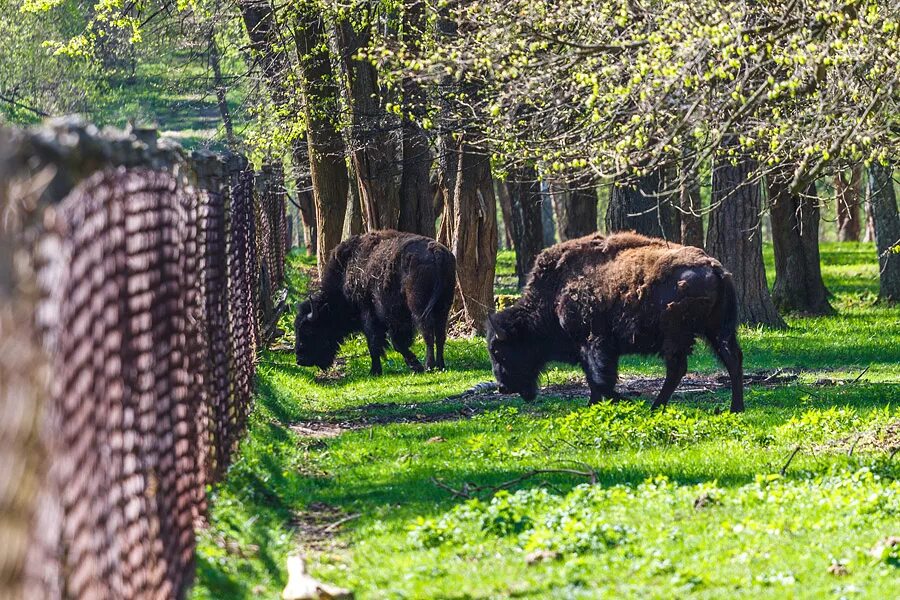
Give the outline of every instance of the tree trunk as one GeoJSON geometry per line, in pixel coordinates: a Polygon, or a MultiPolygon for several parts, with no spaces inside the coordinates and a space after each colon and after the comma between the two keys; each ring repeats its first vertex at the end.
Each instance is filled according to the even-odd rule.
{"type": "MultiPolygon", "coordinates": [[[[333,224],[329,223],[327,248],[320,257],[318,253],[320,232],[317,226],[320,201],[330,202],[333,194],[328,194],[328,189],[340,188],[347,177],[343,164],[344,146],[339,136],[335,139],[329,137],[328,124],[321,111],[329,102],[334,93],[329,89],[330,66],[327,53],[319,52],[315,55],[308,55],[306,48],[315,48],[316,35],[321,36],[320,28],[314,23],[312,29],[303,26],[316,16],[306,15],[299,17],[296,44],[304,81],[305,110],[310,113],[309,101],[318,102],[313,112],[320,117],[310,124],[311,130],[306,139],[297,138],[292,149],[295,169],[299,172],[298,188],[306,188],[305,175],[307,170],[312,174],[313,166],[309,156],[313,148],[318,148],[330,159],[331,154],[340,157],[340,165],[334,157],[323,171],[321,154],[316,161],[318,179],[328,181],[330,173],[336,180],[319,191],[297,193],[308,253],[318,255],[320,266],[330,251],[333,240],[333,224]],[[320,77],[318,81],[309,80],[310,76],[320,77]]],[[[253,57],[258,64],[275,106],[284,110],[293,110],[292,100],[293,90],[290,74],[291,68],[284,49],[284,40],[280,33],[271,4],[252,0],[239,0],[238,4],[248,36],[253,57]]],[[[331,215],[335,212],[326,206],[321,212],[331,215]]],[[[309,183],[314,189],[316,183],[309,183]]]]}
{"type": "Polygon", "coordinates": [[[498,201],[500,205],[503,223],[505,246],[506,250],[515,250],[514,239],[512,233],[512,211],[511,198],[508,187],[507,182],[497,180],[495,184],[498,201]]]}
{"type": "MultiPolygon", "coordinates": [[[[455,304],[462,312],[462,319],[480,333],[484,333],[487,317],[494,309],[493,289],[497,254],[497,211],[488,151],[477,144],[477,132],[467,131],[467,125],[456,115],[452,101],[454,89],[458,84],[446,76],[441,83],[444,93],[439,96],[439,121],[441,128],[439,160],[439,188],[443,191],[444,206],[439,239],[450,247],[457,260],[457,296],[455,304]]],[[[454,37],[457,33],[457,24],[446,5],[439,10],[436,28],[439,37],[454,37]]],[[[463,91],[474,96],[479,91],[468,84],[463,91]]]]}
{"type": "Polygon", "coordinates": [[[673,228],[674,219],[671,213],[673,209],[667,200],[657,196],[664,189],[664,180],[660,169],[654,169],[644,176],[635,184],[613,186],[606,215],[606,225],[608,233],[633,230],[638,233],[653,237],[660,237],[670,240],[680,240],[680,230],[676,236],[673,228]]]}
{"type": "Polygon", "coordinates": [[[434,238],[436,234],[435,227],[435,216],[433,208],[433,189],[431,181],[431,167],[433,160],[431,151],[427,138],[419,126],[406,118],[403,125],[401,192],[400,211],[398,228],[403,231],[407,231],[434,238]]]}
{"type": "Polygon", "coordinates": [[[768,177],[768,185],[776,274],[771,296],[776,307],[783,312],[796,312],[807,315],[831,315],[835,312],[828,300],[829,294],[822,279],[819,250],[819,232],[820,210],[814,182],[809,185],[804,194],[796,195],[790,193],[791,182],[789,177],[773,174],[768,177]]]}
{"type": "Polygon", "coordinates": [[[363,215],[367,231],[397,229],[400,221],[400,162],[401,148],[397,140],[398,123],[385,109],[375,67],[368,60],[357,60],[357,53],[369,43],[370,16],[358,13],[354,17],[362,17],[362,31],[357,31],[350,19],[341,20],[337,25],[336,40],[349,100],[351,117],[351,159],[357,178],[363,215]]]}
{"type": "Polygon", "coordinates": [[[298,208],[303,226],[303,233],[306,246],[306,254],[309,256],[317,256],[317,245],[316,208],[313,193],[310,191],[299,191],[297,197],[298,208]]]}
{"type": "Polygon", "coordinates": [[[546,182],[540,182],[541,198],[542,237],[543,247],[550,247],[556,243],[556,227],[554,211],[549,187],[546,182]]]}
{"type": "Polygon", "coordinates": [[[761,202],[758,182],[748,180],[748,176],[754,171],[755,165],[750,159],[743,158],[735,166],[724,160],[714,165],[712,180],[712,210],[710,214],[706,248],[708,252],[717,258],[732,273],[736,290],[740,322],[751,325],[763,325],[776,328],[783,328],[787,326],[777,312],[768,290],[762,252],[762,243],[759,225],[761,202]]]}
{"type": "Polygon", "coordinates": [[[438,185],[442,202],[440,225],[437,239],[448,248],[452,248],[455,231],[454,217],[456,204],[455,200],[457,172],[459,165],[456,146],[451,133],[444,133],[439,140],[440,148],[438,164],[439,164],[438,185]]]}
{"type": "Polygon", "coordinates": [[[555,208],[558,232],[561,242],[585,236],[596,231],[598,211],[598,201],[596,188],[590,186],[574,185],[558,185],[554,191],[553,202],[555,208]]]}
{"type": "Polygon", "coordinates": [[[693,161],[694,146],[687,142],[682,148],[681,155],[681,162],[678,167],[681,180],[678,192],[678,213],[680,221],[680,242],[686,246],[703,247],[703,200],[700,194],[700,175],[693,161]]]}
{"type": "MultiPolygon", "coordinates": [[[[434,195],[431,177],[433,158],[428,138],[418,123],[426,114],[425,95],[419,83],[413,78],[407,77],[402,83],[404,114],[402,121],[402,165],[400,201],[399,229],[435,238],[435,214],[433,206],[434,195]]],[[[420,41],[426,33],[425,2],[418,0],[408,0],[404,3],[403,18],[403,37],[408,55],[414,57],[420,55],[420,41]]]]}
{"type": "Polygon", "coordinates": [[[700,190],[700,180],[696,173],[683,173],[683,179],[679,193],[681,233],[680,239],[682,244],[702,248],[704,247],[704,236],[702,214],[702,202],[700,190]]]}
{"type": "Polygon", "coordinates": [[[232,149],[236,148],[236,138],[234,132],[233,124],[227,101],[227,89],[221,68],[220,55],[218,47],[216,43],[214,28],[210,28],[208,37],[209,49],[209,60],[210,66],[213,72],[216,97],[219,110],[225,131],[228,147],[232,149]]]}
{"type": "Polygon", "coordinates": [[[349,189],[347,211],[345,219],[345,228],[344,235],[345,239],[360,234],[364,231],[362,211],[358,181],[352,166],[349,170],[349,189]]]}
{"type": "Polygon", "coordinates": [[[879,260],[880,286],[879,299],[888,302],[900,302],[900,254],[890,251],[900,244],[900,215],[898,215],[898,205],[892,177],[892,169],[874,162],[869,169],[868,177],[869,197],[871,205],[875,239],[879,260]]]}
{"type": "Polygon", "coordinates": [[[863,240],[865,242],[870,243],[875,241],[875,227],[872,208],[871,197],[871,186],[867,180],[864,204],[864,208],[866,228],[863,240]]]}
{"type": "Polygon", "coordinates": [[[456,187],[454,193],[452,250],[457,259],[458,292],[466,321],[479,333],[483,333],[487,317],[494,309],[493,287],[496,265],[497,243],[496,205],[491,174],[489,157],[483,149],[469,143],[465,135],[460,135],[456,153],[457,163],[456,187]]]}
{"type": "Polygon", "coordinates": [[[295,39],[298,53],[305,112],[307,122],[310,170],[316,207],[317,239],[317,260],[320,273],[324,267],[333,248],[341,242],[347,201],[349,181],[344,153],[344,142],[332,118],[339,113],[338,90],[335,83],[320,17],[315,10],[300,10],[296,20],[295,39]]]}
{"type": "Polygon", "coordinates": [[[517,171],[507,183],[511,205],[511,222],[516,258],[516,271],[519,287],[524,287],[529,272],[537,255],[543,248],[542,195],[536,172],[533,168],[522,168],[517,171]]]}
{"type": "Polygon", "coordinates": [[[854,166],[851,170],[851,175],[849,181],[843,171],[837,173],[834,177],[834,183],[838,232],[838,242],[858,242],[860,238],[860,189],[862,170],[861,166],[854,166]]]}

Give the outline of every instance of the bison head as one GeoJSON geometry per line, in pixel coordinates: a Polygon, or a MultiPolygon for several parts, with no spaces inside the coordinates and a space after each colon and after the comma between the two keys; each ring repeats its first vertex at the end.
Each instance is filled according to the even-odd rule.
{"type": "Polygon", "coordinates": [[[340,342],[329,317],[330,312],[326,304],[314,298],[300,303],[295,322],[295,352],[297,364],[303,366],[316,366],[324,370],[330,367],[333,363],[338,351],[340,342]]]}
{"type": "Polygon", "coordinates": [[[524,400],[533,400],[537,395],[539,374],[543,367],[542,353],[539,340],[535,340],[502,313],[498,313],[489,318],[487,326],[487,342],[494,375],[499,385],[499,392],[504,393],[519,393],[524,400]]]}

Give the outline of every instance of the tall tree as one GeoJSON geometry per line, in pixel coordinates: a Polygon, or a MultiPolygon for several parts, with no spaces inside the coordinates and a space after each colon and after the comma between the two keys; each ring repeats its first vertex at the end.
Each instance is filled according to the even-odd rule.
{"type": "Polygon", "coordinates": [[[874,162],[868,173],[868,196],[870,200],[874,226],[874,233],[879,262],[880,284],[879,299],[888,302],[900,302],[900,254],[894,252],[900,243],[900,219],[891,168],[874,162]]]}
{"type": "Polygon", "coordinates": [[[555,216],[549,187],[546,181],[540,181],[541,201],[542,239],[543,247],[548,247],[556,244],[556,227],[555,216]]]}
{"type": "Polygon", "coordinates": [[[316,207],[318,265],[321,272],[332,250],[341,241],[347,202],[349,181],[344,152],[344,144],[339,127],[334,119],[340,114],[338,93],[327,47],[321,17],[313,7],[304,5],[299,7],[295,25],[295,39],[307,127],[308,152],[312,184],[316,207]]]}
{"type": "Polygon", "coordinates": [[[692,148],[688,146],[683,149],[679,168],[680,183],[679,187],[680,221],[681,244],[703,248],[704,244],[704,237],[702,213],[702,200],[700,187],[699,166],[693,163],[689,158],[692,152],[692,148]]]}
{"type": "MultiPolygon", "coordinates": [[[[428,137],[420,124],[426,114],[426,96],[420,83],[414,77],[406,76],[402,82],[403,106],[404,112],[402,120],[402,154],[399,229],[434,238],[436,217],[433,205],[434,194],[431,178],[433,157],[428,137]]],[[[419,56],[421,43],[426,31],[425,0],[405,0],[403,10],[402,37],[410,56],[419,56]]]]}
{"type": "Polygon", "coordinates": [[[318,234],[316,224],[316,206],[314,196],[312,192],[311,184],[302,187],[298,190],[297,197],[297,208],[300,215],[303,227],[303,234],[306,245],[306,254],[309,256],[317,256],[317,250],[318,234]]]}
{"type": "Polygon", "coordinates": [[[345,221],[345,229],[344,233],[345,237],[355,236],[363,232],[363,217],[359,189],[356,176],[354,170],[351,165],[348,171],[349,175],[349,188],[347,210],[345,221]]]}
{"type": "Polygon", "coordinates": [[[712,210],[710,214],[706,248],[715,257],[733,274],[741,322],[751,325],[763,325],[775,328],[787,327],[778,313],[768,290],[763,259],[761,233],[759,229],[761,202],[758,183],[754,176],[755,164],[751,159],[737,158],[735,165],[726,159],[715,161],[712,177],[712,210]]]}
{"type": "Polygon", "coordinates": [[[871,198],[871,187],[867,182],[865,187],[864,210],[863,210],[865,217],[865,232],[863,236],[863,242],[870,243],[875,242],[875,231],[872,207],[871,198]]]}
{"type": "Polygon", "coordinates": [[[503,223],[503,229],[504,249],[511,250],[515,248],[512,232],[512,209],[511,198],[508,186],[506,182],[501,180],[495,180],[495,192],[500,206],[503,223]]]}
{"type": "Polygon", "coordinates": [[[598,202],[597,191],[595,187],[588,185],[584,185],[579,182],[567,185],[563,184],[553,186],[553,203],[555,211],[560,241],[565,241],[578,238],[592,233],[597,230],[598,202]]]}
{"type": "Polygon", "coordinates": [[[529,167],[523,167],[515,172],[506,185],[510,194],[511,216],[511,226],[516,258],[516,271],[519,287],[524,287],[528,273],[533,265],[536,257],[544,247],[542,213],[542,194],[536,171],[529,167]]]}
{"type": "Polygon", "coordinates": [[[674,219],[672,214],[673,210],[669,199],[661,196],[665,184],[662,169],[651,169],[648,173],[640,177],[637,182],[613,186],[606,215],[606,226],[608,232],[632,230],[641,234],[676,241],[681,239],[680,230],[676,233],[673,228],[674,219]]]}
{"type": "MultiPolygon", "coordinates": [[[[496,201],[489,154],[483,144],[483,134],[474,126],[461,117],[453,99],[460,91],[469,96],[478,96],[478,85],[474,81],[461,85],[445,74],[440,83],[438,114],[441,133],[439,140],[439,175],[438,186],[444,205],[438,239],[450,247],[457,259],[457,294],[455,305],[462,311],[463,319],[478,332],[484,332],[487,317],[494,309],[493,287],[495,274],[498,238],[497,234],[496,201]]],[[[449,10],[445,7],[438,13],[437,32],[440,39],[452,39],[458,35],[457,24],[449,10]]]]}
{"type": "Polygon", "coordinates": [[[815,182],[810,183],[802,194],[792,194],[789,173],[772,173],[767,177],[776,273],[771,295],[776,307],[783,312],[796,312],[808,315],[829,315],[835,312],[828,300],[829,294],[822,279],[819,248],[819,233],[820,211],[815,182]]]}
{"type": "Polygon", "coordinates": [[[849,180],[843,170],[837,172],[834,177],[834,183],[838,233],[838,241],[845,242],[858,242],[860,238],[861,227],[860,210],[860,204],[862,169],[861,165],[856,165],[850,171],[849,180]]]}
{"type": "Polygon", "coordinates": [[[395,229],[399,226],[401,178],[400,161],[401,152],[396,133],[399,127],[396,118],[388,113],[378,80],[378,75],[374,65],[359,53],[369,45],[373,3],[356,4],[358,10],[351,16],[337,20],[336,42],[349,102],[351,121],[350,136],[351,140],[350,157],[357,180],[366,229],[370,231],[384,229],[395,229]]]}
{"type": "MultiPolygon", "coordinates": [[[[263,81],[276,108],[286,114],[299,110],[305,112],[305,108],[296,102],[295,92],[291,85],[292,65],[289,61],[281,31],[283,24],[278,23],[272,6],[269,2],[254,0],[239,0],[237,5],[250,43],[251,54],[261,73],[263,81]]],[[[318,245],[317,204],[312,180],[308,177],[311,170],[309,156],[310,142],[305,136],[298,136],[292,141],[291,151],[298,191],[298,205],[303,223],[308,253],[316,254],[318,245]]]]}
{"type": "MultiPolygon", "coordinates": [[[[464,312],[465,319],[476,331],[483,332],[487,317],[494,309],[493,289],[496,266],[497,242],[496,201],[494,194],[489,157],[483,148],[470,144],[464,134],[457,136],[458,144],[454,153],[456,160],[455,188],[452,195],[453,199],[447,206],[452,206],[452,232],[451,249],[457,258],[458,299],[464,312]]],[[[449,216],[445,207],[445,220],[449,216]]]]}
{"type": "Polygon", "coordinates": [[[229,148],[234,149],[237,145],[232,118],[227,99],[227,86],[222,72],[220,51],[216,39],[215,27],[209,27],[207,35],[208,39],[208,62],[213,74],[213,79],[218,106],[229,148]]]}

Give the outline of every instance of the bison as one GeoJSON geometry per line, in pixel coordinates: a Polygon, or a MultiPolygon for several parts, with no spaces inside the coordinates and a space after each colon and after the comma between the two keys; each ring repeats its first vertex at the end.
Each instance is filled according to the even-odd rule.
{"type": "Polygon", "coordinates": [[[446,247],[430,238],[385,229],[348,238],[333,250],[323,272],[320,291],[300,305],[295,321],[296,341],[295,351],[297,364],[327,369],[332,365],[341,343],[353,332],[365,332],[371,363],[371,375],[382,374],[381,361],[388,339],[413,372],[423,372],[423,366],[410,349],[417,327],[421,332],[427,345],[425,368],[444,368],[444,348],[448,316],[454,293],[456,264],[454,256],[446,247]]]}
{"type": "Polygon", "coordinates": [[[519,393],[526,401],[536,397],[538,376],[548,362],[555,361],[581,365],[589,384],[591,405],[603,398],[620,399],[614,389],[617,379],[619,357],[624,354],[661,355],[666,363],[666,378],[652,408],[666,404],[687,370],[687,362],[697,336],[704,338],[727,369],[732,387],[731,412],[743,411],[742,352],[736,337],[737,315],[736,293],[731,276],[718,261],[697,248],[679,245],[625,231],[607,236],[596,234],[558,244],[547,249],[537,257],[520,300],[515,305],[488,318],[487,339],[493,370],[501,393],[519,393]]]}

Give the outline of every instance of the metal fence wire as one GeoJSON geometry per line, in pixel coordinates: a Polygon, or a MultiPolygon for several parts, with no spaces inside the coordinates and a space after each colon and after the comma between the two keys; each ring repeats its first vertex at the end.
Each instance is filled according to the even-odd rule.
{"type": "Polygon", "coordinates": [[[208,157],[191,186],[182,168],[129,166],[107,167],[85,178],[58,203],[43,205],[0,193],[0,211],[6,215],[32,212],[30,219],[4,219],[0,231],[0,423],[0,596],[14,598],[144,599],[182,597],[192,579],[196,528],[203,525],[206,485],[221,478],[244,431],[251,406],[259,330],[258,305],[261,256],[285,259],[277,223],[262,240],[257,227],[262,206],[254,195],[254,174],[243,157],[208,157]]]}

